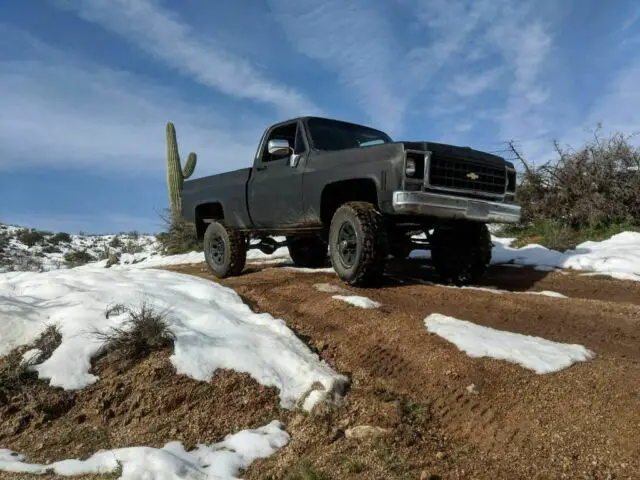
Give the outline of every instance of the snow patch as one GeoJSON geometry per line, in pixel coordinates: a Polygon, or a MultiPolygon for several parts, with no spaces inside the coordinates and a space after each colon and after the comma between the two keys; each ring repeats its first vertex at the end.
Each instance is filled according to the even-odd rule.
{"type": "Polygon", "coordinates": [[[585,271],[608,276],[618,279],[640,281],[640,233],[634,232],[623,232],[601,242],[588,241],[579,245],[573,250],[569,250],[564,253],[549,249],[537,244],[533,244],[517,249],[510,246],[514,239],[502,239],[494,237],[492,239],[496,245],[493,250],[492,264],[511,264],[527,266],[533,266],[536,270],[547,271],[552,271],[558,268],[585,271]]]}
{"type": "Polygon", "coordinates": [[[537,337],[497,330],[440,314],[434,313],[425,318],[424,322],[428,331],[444,338],[472,357],[489,357],[518,364],[539,374],[544,374],[558,371],[566,368],[574,363],[588,360],[594,357],[594,353],[580,345],[559,343],[537,337]]]}
{"type": "Polygon", "coordinates": [[[266,313],[254,313],[233,290],[201,278],[163,270],[86,268],[40,272],[0,273],[0,356],[21,345],[31,343],[51,321],[57,325],[62,336],[62,343],[46,361],[34,367],[42,378],[50,379],[51,385],[71,389],[83,388],[99,379],[89,372],[91,358],[103,344],[90,332],[95,330],[104,332],[113,326],[122,325],[128,318],[126,313],[105,318],[105,311],[111,304],[122,304],[134,308],[145,302],[157,310],[168,312],[167,320],[177,339],[171,361],[179,373],[207,382],[217,369],[225,368],[248,373],[261,384],[279,388],[282,407],[291,408],[318,382],[323,386],[325,396],[341,390],[347,379],[337,373],[308,348],[287,326],[285,322],[266,313]]]}
{"type": "Polygon", "coordinates": [[[316,283],[318,284],[314,284],[314,288],[315,288],[319,291],[326,293],[331,293],[342,294],[349,293],[349,291],[345,289],[335,285],[327,283],[316,283]]]}
{"type": "Polygon", "coordinates": [[[110,473],[122,466],[121,480],[158,479],[178,478],[187,480],[218,479],[234,479],[255,460],[268,457],[287,444],[291,438],[280,421],[273,422],[253,430],[244,430],[226,437],[223,441],[213,445],[199,445],[194,450],[187,452],[181,442],[174,441],[166,444],[161,448],[143,447],[131,447],[100,451],[85,460],[72,459],[59,461],[47,465],[26,463],[24,456],[5,449],[0,449],[0,470],[18,473],[44,474],[50,472],[63,476],[110,473]]]}
{"type": "Polygon", "coordinates": [[[332,298],[335,299],[340,300],[355,306],[366,309],[373,309],[378,308],[383,305],[378,302],[372,300],[366,297],[361,296],[347,295],[333,295],[332,298]]]}

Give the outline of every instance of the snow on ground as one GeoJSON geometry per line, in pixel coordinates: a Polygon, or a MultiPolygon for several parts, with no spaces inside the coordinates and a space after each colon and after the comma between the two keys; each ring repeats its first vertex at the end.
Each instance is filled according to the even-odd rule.
{"type": "Polygon", "coordinates": [[[494,288],[470,286],[463,286],[445,285],[427,281],[423,281],[420,283],[436,287],[454,289],[462,289],[480,291],[499,295],[504,294],[514,294],[537,295],[546,296],[556,298],[569,298],[561,293],[546,290],[540,291],[513,291],[494,288]]]}
{"type": "Polygon", "coordinates": [[[506,239],[492,238],[495,244],[492,263],[498,264],[505,263],[534,266],[539,269],[553,269],[558,268],[585,271],[610,276],[618,279],[640,281],[640,233],[634,232],[623,232],[603,241],[598,242],[588,241],[577,246],[574,250],[570,250],[563,253],[554,250],[550,250],[540,245],[533,244],[517,249],[510,246],[514,239],[506,239]]]}
{"type": "Polygon", "coordinates": [[[382,304],[378,302],[372,300],[366,297],[361,296],[349,295],[333,295],[332,298],[335,299],[340,300],[355,306],[366,309],[370,309],[379,308],[382,304]]]}
{"type": "Polygon", "coordinates": [[[444,338],[472,357],[489,357],[518,364],[539,374],[544,374],[558,371],[568,367],[574,363],[588,360],[594,357],[593,353],[581,345],[558,343],[541,338],[498,330],[440,314],[434,313],[425,318],[424,322],[428,331],[444,338]]]}
{"type": "Polygon", "coordinates": [[[81,388],[96,381],[97,377],[89,373],[90,359],[100,348],[101,342],[89,333],[93,330],[105,331],[112,326],[121,325],[127,318],[127,313],[105,319],[105,310],[116,303],[135,308],[145,301],[158,310],[166,310],[171,328],[177,338],[171,360],[178,372],[207,382],[217,368],[225,368],[248,373],[263,385],[277,387],[280,391],[281,406],[289,408],[302,401],[307,410],[325,394],[340,390],[346,381],[307,347],[287,326],[283,320],[273,318],[269,313],[255,314],[233,290],[205,279],[173,272],[150,269],[111,269],[86,267],[38,273],[32,272],[0,274],[0,356],[17,346],[30,343],[50,323],[57,324],[62,335],[62,343],[48,360],[34,367],[42,378],[50,379],[51,385],[71,389],[81,388]],[[325,387],[323,392],[315,392],[305,400],[305,396],[315,381],[325,387]]]}
{"type": "Polygon", "coordinates": [[[326,293],[343,294],[347,294],[350,292],[345,289],[335,285],[327,283],[318,283],[314,285],[314,289],[315,288],[319,291],[326,293]]]}
{"type": "Polygon", "coordinates": [[[0,470],[11,472],[41,474],[51,472],[65,476],[89,474],[104,474],[115,471],[121,466],[122,470],[120,480],[138,480],[144,478],[199,480],[206,479],[234,479],[255,460],[268,457],[287,444],[290,438],[279,421],[274,421],[255,430],[244,430],[226,437],[223,441],[213,445],[200,445],[192,451],[186,452],[181,442],[168,442],[163,448],[141,447],[131,447],[100,451],[85,460],[72,459],[59,461],[46,465],[26,463],[24,457],[8,450],[0,449],[0,470]]]}

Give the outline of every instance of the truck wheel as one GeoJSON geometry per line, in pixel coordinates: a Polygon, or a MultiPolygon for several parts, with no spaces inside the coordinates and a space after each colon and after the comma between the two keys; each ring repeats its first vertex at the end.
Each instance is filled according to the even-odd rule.
{"type": "Polygon", "coordinates": [[[325,240],[318,235],[313,237],[287,237],[288,250],[292,260],[296,266],[304,268],[319,268],[325,265],[327,257],[327,252],[328,248],[325,240]]]}
{"type": "Polygon", "coordinates": [[[431,239],[431,257],[434,268],[444,282],[460,286],[474,283],[482,277],[490,263],[492,252],[492,246],[490,233],[486,225],[480,223],[466,222],[450,227],[436,228],[431,239]]]}
{"type": "Polygon", "coordinates": [[[213,222],[208,225],[204,236],[204,248],[205,258],[209,268],[214,275],[219,278],[225,278],[229,276],[235,276],[241,274],[246,262],[246,242],[243,234],[228,227],[218,222],[213,222]]]}
{"type": "Polygon", "coordinates": [[[347,284],[355,286],[372,286],[377,284],[381,281],[388,249],[387,236],[383,216],[378,212],[373,204],[364,202],[349,202],[338,208],[333,217],[330,225],[329,240],[330,256],[333,267],[340,279],[347,284]]]}

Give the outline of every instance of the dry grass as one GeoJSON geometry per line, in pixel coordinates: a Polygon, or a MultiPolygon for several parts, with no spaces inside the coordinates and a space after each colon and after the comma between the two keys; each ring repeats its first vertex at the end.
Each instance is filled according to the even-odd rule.
{"type": "Polygon", "coordinates": [[[146,300],[136,311],[121,304],[110,306],[105,313],[105,317],[109,318],[114,315],[128,314],[128,318],[121,326],[113,327],[106,331],[93,331],[94,335],[104,342],[104,346],[99,356],[112,352],[117,352],[122,356],[134,360],[138,360],[147,357],[152,351],[174,346],[175,336],[169,327],[166,317],[167,311],[156,311],[146,300]]]}

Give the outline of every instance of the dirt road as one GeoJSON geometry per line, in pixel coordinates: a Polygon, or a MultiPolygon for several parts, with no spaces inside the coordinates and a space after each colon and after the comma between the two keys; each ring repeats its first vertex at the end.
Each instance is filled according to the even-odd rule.
{"type": "MultiPolygon", "coordinates": [[[[428,266],[413,262],[409,270],[400,265],[392,266],[390,277],[383,288],[366,290],[346,288],[333,273],[296,271],[271,265],[246,267],[244,275],[221,282],[237,291],[255,310],[269,312],[285,320],[334,367],[353,378],[382,379],[397,392],[428,406],[447,440],[458,446],[449,462],[473,465],[473,471],[452,476],[462,478],[640,478],[640,284],[563,272],[540,272],[530,269],[492,267],[482,287],[509,291],[498,294],[484,290],[451,288],[423,283],[431,280],[428,266]],[[440,313],[491,327],[562,342],[582,344],[594,352],[595,358],[554,374],[538,375],[515,364],[484,358],[470,358],[452,344],[427,332],[423,319],[431,313],[440,313]],[[355,294],[365,296],[382,304],[379,309],[362,309],[332,298],[332,293],[319,291],[317,284],[330,284],[355,294]],[[564,299],[530,293],[549,290],[569,297],[564,299]]],[[[211,278],[203,265],[174,267],[170,270],[211,278]]]]}

